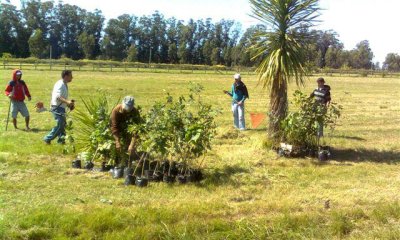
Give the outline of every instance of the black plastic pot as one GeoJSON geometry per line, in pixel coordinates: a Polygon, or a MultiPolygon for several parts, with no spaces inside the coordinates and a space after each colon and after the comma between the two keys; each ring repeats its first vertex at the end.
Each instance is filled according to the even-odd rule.
{"type": "Polygon", "coordinates": [[[102,172],[106,172],[110,171],[113,167],[113,166],[106,163],[107,162],[103,162],[101,163],[101,167],[100,171],[102,172]]]}
{"type": "Polygon", "coordinates": [[[115,179],[124,177],[123,176],[123,172],[124,168],[122,167],[115,167],[112,172],[112,177],[115,179]]]}
{"type": "Polygon", "coordinates": [[[326,150],[322,150],[318,152],[318,159],[321,161],[327,161],[329,157],[329,152],[326,150]]]}
{"type": "Polygon", "coordinates": [[[93,169],[94,165],[93,162],[89,161],[87,162],[85,162],[84,169],[90,170],[93,169]]]}
{"type": "Polygon", "coordinates": [[[170,175],[164,175],[163,178],[163,182],[168,183],[173,183],[175,181],[175,177],[170,175]]]}
{"type": "Polygon", "coordinates": [[[177,180],[180,184],[183,184],[187,183],[187,177],[181,174],[179,174],[179,176],[178,174],[176,178],[177,180]]]}
{"type": "Polygon", "coordinates": [[[125,167],[123,176],[125,177],[131,175],[133,175],[134,171],[134,169],[132,168],[126,168],[125,167]]]}
{"type": "Polygon", "coordinates": [[[154,172],[153,170],[144,170],[144,176],[150,180],[151,176],[155,173],[154,172]]]}
{"type": "Polygon", "coordinates": [[[317,150],[313,149],[308,149],[308,156],[311,157],[316,157],[318,152],[317,150]]]}
{"type": "Polygon", "coordinates": [[[163,176],[162,172],[158,171],[155,172],[151,175],[148,177],[149,181],[153,181],[158,182],[163,181],[163,176]]]}
{"type": "Polygon", "coordinates": [[[191,171],[191,181],[194,182],[198,182],[202,180],[203,180],[203,175],[200,169],[194,169],[192,170],[191,171]]]}
{"type": "Polygon", "coordinates": [[[133,175],[127,175],[125,178],[124,185],[135,185],[135,183],[136,177],[133,175]]]}
{"type": "Polygon", "coordinates": [[[75,159],[77,160],[72,161],[72,168],[79,168],[80,170],[81,166],[81,160],[79,159],[75,159]]]}
{"type": "Polygon", "coordinates": [[[143,177],[137,177],[135,181],[135,185],[139,187],[144,187],[148,185],[148,179],[143,177]]]}
{"type": "Polygon", "coordinates": [[[278,148],[277,154],[281,157],[285,156],[285,152],[282,148],[278,148]]]}

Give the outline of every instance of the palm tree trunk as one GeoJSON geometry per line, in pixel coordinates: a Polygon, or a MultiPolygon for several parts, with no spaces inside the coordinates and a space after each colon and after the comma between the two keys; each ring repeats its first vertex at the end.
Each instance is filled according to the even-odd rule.
{"type": "Polygon", "coordinates": [[[274,79],[270,94],[270,110],[269,133],[269,137],[274,143],[278,143],[281,138],[281,129],[280,124],[282,120],[286,117],[287,113],[288,102],[287,93],[287,83],[285,79],[279,79],[279,75],[274,79]]]}

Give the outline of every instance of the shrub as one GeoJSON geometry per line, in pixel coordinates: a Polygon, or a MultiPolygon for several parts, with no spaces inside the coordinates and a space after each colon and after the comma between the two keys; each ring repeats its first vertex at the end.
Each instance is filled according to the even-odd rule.
{"type": "Polygon", "coordinates": [[[293,95],[294,99],[293,103],[296,110],[289,113],[284,120],[281,121],[282,133],[283,138],[282,140],[290,144],[304,148],[315,149],[318,144],[317,134],[318,128],[318,124],[322,123],[324,127],[328,127],[332,132],[336,124],[336,120],[340,117],[340,110],[343,108],[332,101],[327,107],[318,103],[312,98],[310,98],[300,91],[297,90],[293,95]]]}

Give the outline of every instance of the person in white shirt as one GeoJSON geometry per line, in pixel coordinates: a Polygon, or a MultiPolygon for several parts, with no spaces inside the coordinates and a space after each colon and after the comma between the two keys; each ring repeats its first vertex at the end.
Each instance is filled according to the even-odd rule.
{"type": "Polygon", "coordinates": [[[52,140],[58,137],[57,142],[61,144],[65,144],[65,133],[66,117],[65,119],[66,108],[74,109],[74,100],[68,100],[68,84],[73,80],[72,71],[70,70],[63,70],[61,75],[62,79],[58,80],[55,84],[52,92],[51,105],[51,111],[56,121],[56,126],[42,139],[46,144],[50,144],[52,140]]]}

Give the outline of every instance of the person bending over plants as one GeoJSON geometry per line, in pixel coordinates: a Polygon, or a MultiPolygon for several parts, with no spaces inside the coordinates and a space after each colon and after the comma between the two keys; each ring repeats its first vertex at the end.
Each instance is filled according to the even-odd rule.
{"type": "MultiPolygon", "coordinates": [[[[317,83],[318,85],[316,89],[310,94],[310,97],[315,99],[315,103],[320,105],[326,108],[329,104],[331,100],[331,96],[330,91],[331,89],[329,85],[325,85],[325,79],[321,77],[317,79],[317,83]]],[[[322,121],[318,121],[318,129],[317,136],[319,137],[323,137],[323,125],[322,121]]]]}
{"type": "MultiPolygon", "coordinates": [[[[121,153],[126,149],[130,155],[134,154],[136,150],[136,144],[139,137],[135,134],[131,134],[128,130],[128,125],[133,122],[138,123],[140,120],[140,114],[137,108],[134,107],[134,98],[131,96],[125,96],[121,104],[116,105],[113,109],[111,115],[111,130],[113,137],[115,141],[115,145],[117,152],[121,153]]],[[[119,163],[119,159],[117,159],[116,162],[117,166],[119,163]]]]}

